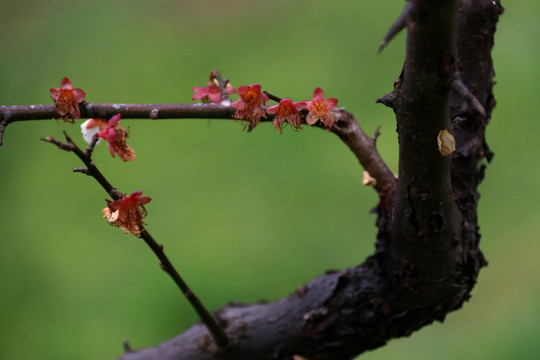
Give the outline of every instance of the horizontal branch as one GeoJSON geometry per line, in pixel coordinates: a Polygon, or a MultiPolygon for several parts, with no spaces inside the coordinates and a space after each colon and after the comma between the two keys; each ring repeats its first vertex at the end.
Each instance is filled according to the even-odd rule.
{"type": "MultiPolygon", "coordinates": [[[[218,104],[192,103],[152,104],[107,104],[82,102],[79,106],[80,112],[82,118],[98,118],[107,119],[119,113],[125,118],[136,119],[151,119],[196,118],[215,118],[232,119],[236,110],[232,107],[218,104]]],[[[57,116],[54,105],[26,105],[22,106],[0,106],[0,121],[7,121],[8,124],[16,121],[39,120],[50,120],[57,116]]]]}
{"type": "MultiPolygon", "coordinates": [[[[148,119],[152,120],[165,119],[232,119],[236,111],[235,107],[218,104],[206,103],[141,104],[107,104],[82,102],[79,107],[82,118],[95,118],[108,119],[117,114],[121,114],[123,119],[148,119]]],[[[376,181],[374,186],[380,195],[391,195],[395,188],[395,178],[380,156],[375,147],[375,142],[373,138],[366,135],[357,122],[353,115],[342,109],[337,109],[332,112],[336,121],[331,131],[338,135],[356,156],[363,167],[376,181]]],[[[50,120],[57,116],[55,105],[26,105],[22,106],[0,106],[0,144],[5,127],[10,123],[19,121],[42,120],[50,120]]],[[[262,122],[272,121],[273,115],[267,114],[267,118],[261,118],[262,122]]],[[[315,127],[325,128],[324,124],[318,122],[315,127]]],[[[304,110],[303,117],[308,113],[304,110]]]]}

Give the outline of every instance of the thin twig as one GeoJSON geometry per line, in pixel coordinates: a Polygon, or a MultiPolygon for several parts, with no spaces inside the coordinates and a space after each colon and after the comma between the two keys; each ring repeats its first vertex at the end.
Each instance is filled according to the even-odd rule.
{"type": "Polygon", "coordinates": [[[486,118],[486,113],[484,108],[480,102],[477,98],[468,88],[458,76],[452,82],[452,89],[458,94],[465,99],[471,108],[483,118],[486,118]]]}
{"type": "MultiPolygon", "coordinates": [[[[163,247],[157,243],[146,229],[143,229],[140,236],[151,249],[159,260],[161,267],[173,280],[185,296],[208,329],[219,347],[224,347],[228,344],[228,340],[227,336],[223,330],[178,273],[163,251],[163,247]]],[[[105,190],[113,199],[117,200],[121,198],[123,194],[114,188],[105,177],[97,168],[91,159],[90,154],[97,140],[95,138],[86,151],[81,150],[73,141],[64,130],[66,142],[57,141],[52,135],[42,139],[42,140],[56,145],[58,148],[75,153],[87,167],[85,168],[74,168],[74,172],[80,172],[93,177],[105,190]]]]}
{"type": "Polygon", "coordinates": [[[267,91],[263,91],[264,95],[265,93],[269,98],[270,99],[275,101],[279,103],[279,102],[283,99],[272,94],[267,91]]]}

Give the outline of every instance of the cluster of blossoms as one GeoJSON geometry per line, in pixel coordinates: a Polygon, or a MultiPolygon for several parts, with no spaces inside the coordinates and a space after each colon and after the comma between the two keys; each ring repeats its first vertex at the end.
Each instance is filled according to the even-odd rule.
{"type": "Polygon", "coordinates": [[[147,214],[144,205],[150,202],[152,198],[146,197],[141,197],[142,193],[141,191],[137,191],[128,196],[123,195],[121,199],[115,201],[107,200],[107,207],[101,211],[110,224],[118,227],[124,231],[125,234],[130,233],[139,238],[144,226],[143,220],[147,214]]]}
{"type": "MultiPolygon", "coordinates": [[[[83,134],[83,138],[89,143],[93,141],[95,137],[102,138],[107,141],[112,158],[117,154],[124,161],[133,161],[136,156],[135,151],[127,145],[126,140],[129,136],[125,128],[119,124],[120,118],[120,113],[111,118],[108,122],[101,119],[89,119],[80,126],[83,134]]],[[[56,113],[61,119],[73,123],[75,119],[79,119],[81,115],[78,104],[84,101],[86,94],[82,89],[74,88],[70,78],[64,77],[61,82],[59,88],[50,88],[50,94],[55,106],[56,113]]]]}
{"type": "MultiPolygon", "coordinates": [[[[81,131],[86,142],[99,144],[102,137],[107,142],[110,153],[113,158],[117,154],[124,161],[133,161],[136,156],[135,151],[127,145],[126,140],[129,136],[125,128],[119,124],[122,115],[117,114],[108,121],[92,118],[81,124],[81,131]]],[[[148,197],[141,197],[142,192],[138,191],[115,201],[106,200],[108,206],[101,211],[110,224],[117,226],[125,232],[139,237],[143,228],[143,220],[147,214],[143,206],[152,200],[148,197]]],[[[83,90],[73,87],[71,80],[66,77],[61,82],[59,88],[50,88],[50,94],[55,106],[56,112],[60,119],[72,123],[81,117],[79,103],[83,102],[86,96],[83,90]]]]}
{"type": "MultiPolygon", "coordinates": [[[[327,128],[332,128],[334,121],[331,111],[337,106],[338,100],[334,98],[325,98],[323,90],[319,87],[315,89],[311,100],[295,102],[288,98],[282,98],[277,105],[263,108],[270,99],[267,93],[262,92],[259,84],[240,86],[235,90],[227,81],[220,78],[218,71],[212,71],[205,87],[193,87],[194,94],[191,100],[200,100],[206,103],[218,103],[236,108],[234,118],[243,121],[250,130],[259,124],[262,118],[267,118],[267,114],[273,117],[273,126],[282,133],[282,129],[285,124],[289,124],[293,130],[298,131],[301,127],[303,116],[308,125],[314,125],[319,121],[327,128]],[[231,103],[228,96],[235,93],[239,94],[238,100],[231,103]]],[[[117,155],[124,161],[134,161],[136,153],[126,142],[129,132],[119,123],[122,115],[118,114],[107,120],[92,118],[81,124],[81,131],[86,142],[98,144],[103,138],[107,142],[110,154],[113,158],[117,155]]],[[[125,232],[139,237],[143,229],[143,220],[147,214],[143,206],[152,200],[148,197],[141,197],[142,192],[137,191],[116,201],[107,200],[108,206],[101,211],[110,224],[117,226],[125,232]]],[[[59,118],[72,123],[82,116],[78,105],[84,101],[86,94],[82,89],[74,88],[71,81],[66,77],[61,80],[60,88],[50,88],[50,94],[55,106],[56,112],[59,118]]]]}
{"type": "MultiPolygon", "coordinates": [[[[260,123],[261,118],[267,118],[266,114],[273,115],[273,126],[282,133],[282,128],[285,123],[289,124],[293,130],[298,131],[301,127],[302,120],[300,111],[307,110],[306,123],[309,125],[313,125],[320,121],[326,128],[331,128],[334,121],[331,111],[337,106],[338,100],[334,98],[329,98],[325,99],[323,90],[319,87],[314,90],[312,99],[299,102],[294,102],[288,98],[281,99],[277,105],[268,107],[266,111],[262,108],[269,100],[268,94],[261,92],[261,86],[257,84],[246,86],[241,86],[235,91],[239,96],[238,100],[230,104],[236,111],[233,118],[245,121],[250,130],[260,123]]],[[[214,70],[210,76],[210,80],[205,88],[193,87],[194,94],[192,100],[201,100],[204,102],[223,103],[223,98],[235,92],[234,88],[227,83],[225,90],[221,89],[215,77],[216,72],[214,70]]]]}

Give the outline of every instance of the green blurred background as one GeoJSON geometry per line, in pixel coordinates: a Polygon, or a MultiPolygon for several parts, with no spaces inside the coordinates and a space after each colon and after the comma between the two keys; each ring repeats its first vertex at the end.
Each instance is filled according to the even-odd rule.
{"type": "MultiPolygon", "coordinates": [[[[190,102],[192,86],[204,86],[210,71],[217,68],[236,86],[258,82],[269,92],[299,100],[308,99],[317,85],[355,114],[368,134],[381,124],[378,148],[393,170],[397,172],[397,145],[393,112],[373,101],[391,90],[402,66],[405,37],[401,33],[380,56],[376,52],[379,42],[404,5],[402,1],[227,1],[5,1],[0,2],[0,105],[50,104],[49,88],[58,86],[64,75],[86,91],[89,102],[190,102]]],[[[95,149],[94,161],[122,193],[140,190],[153,199],[148,206],[147,228],[164,247],[176,267],[212,311],[230,301],[249,302],[278,299],[292,292],[296,287],[328,269],[341,269],[361,263],[372,251],[375,237],[374,216],[368,213],[378,200],[373,190],[361,186],[362,169],[347,148],[332,134],[308,127],[298,134],[287,128],[282,136],[266,123],[250,134],[241,131],[241,126],[224,120],[123,120],[131,131],[130,145],[139,153],[135,163],[125,163],[111,158],[104,144],[95,149]]],[[[196,316],[141,240],[107,225],[101,214],[106,195],[93,179],[70,171],[81,164],[76,157],[38,140],[49,134],[60,138],[64,128],[82,144],[78,125],[61,125],[53,121],[15,123],[8,127],[0,153],[0,359],[112,359],[122,354],[122,338],[129,339],[133,347],[150,346],[169,339],[196,321],[196,316]]],[[[405,339],[393,340],[385,347],[361,356],[365,359],[528,359],[540,357],[540,268],[538,260],[539,180],[537,135],[540,131],[536,106],[540,79],[538,42],[540,3],[531,1],[509,2],[499,25],[494,53],[497,75],[495,92],[498,102],[487,136],[495,155],[481,187],[479,218],[483,235],[482,248],[490,264],[481,273],[471,301],[440,324],[431,325],[405,339]]]]}

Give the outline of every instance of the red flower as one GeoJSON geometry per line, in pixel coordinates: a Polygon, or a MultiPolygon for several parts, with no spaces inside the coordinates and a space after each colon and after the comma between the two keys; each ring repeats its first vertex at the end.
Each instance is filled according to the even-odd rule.
{"type": "Polygon", "coordinates": [[[150,202],[152,198],[146,197],[141,197],[142,193],[141,191],[137,191],[126,197],[124,194],[121,199],[114,201],[106,200],[109,206],[102,210],[102,212],[111,225],[117,226],[125,232],[123,233],[131,233],[139,238],[143,228],[143,219],[146,217],[147,213],[144,205],[150,202]]]}
{"type": "MultiPolygon", "coordinates": [[[[90,144],[92,143],[94,136],[98,135],[100,131],[104,130],[107,126],[107,122],[101,119],[91,118],[81,124],[81,131],[86,142],[90,144]]],[[[99,138],[96,144],[98,144],[101,140],[99,138]]]]}
{"type": "Polygon", "coordinates": [[[325,99],[323,90],[317,86],[313,93],[313,97],[311,101],[305,101],[306,107],[309,111],[308,115],[306,119],[307,124],[312,125],[316,123],[319,120],[327,126],[325,127],[331,128],[333,124],[334,119],[330,111],[337,106],[338,100],[334,98],[325,99]]]}
{"type": "Polygon", "coordinates": [[[60,83],[60,88],[51,88],[50,93],[51,97],[54,102],[57,114],[64,120],[72,120],[69,122],[73,123],[75,118],[76,119],[80,118],[80,112],[78,104],[84,101],[86,95],[84,91],[78,88],[74,89],[71,81],[65,76],[60,83]]]}
{"type": "Polygon", "coordinates": [[[250,86],[240,86],[237,90],[237,92],[240,97],[237,101],[232,103],[231,106],[235,107],[237,111],[234,115],[234,118],[248,121],[250,130],[260,123],[260,117],[267,117],[262,107],[269,99],[266,94],[261,93],[261,86],[258,84],[254,84],[250,86]]]}
{"type": "Polygon", "coordinates": [[[280,133],[282,133],[282,127],[285,122],[287,122],[293,127],[295,131],[301,129],[301,119],[299,113],[299,111],[306,108],[305,102],[299,102],[293,103],[291,99],[287,98],[283,98],[278,105],[272,106],[267,108],[267,113],[275,115],[273,120],[273,124],[275,128],[280,130],[280,133]]]}
{"type": "Polygon", "coordinates": [[[97,136],[103,138],[107,141],[110,152],[113,158],[117,152],[120,158],[124,161],[132,161],[135,159],[136,155],[135,151],[127,145],[126,140],[128,136],[127,132],[123,126],[119,124],[121,118],[121,114],[117,114],[110,119],[107,124],[107,127],[98,133],[97,136]]]}
{"type": "Polygon", "coordinates": [[[192,89],[195,93],[192,98],[193,101],[198,100],[202,100],[202,102],[207,103],[211,102],[216,103],[221,103],[221,91],[218,85],[214,83],[209,81],[204,88],[198,87],[193,87],[192,89]]]}
{"type": "MultiPolygon", "coordinates": [[[[213,81],[209,81],[204,88],[198,87],[194,87],[192,88],[195,93],[192,98],[192,100],[202,100],[203,103],[210,103],[208,102],[217,103],[222,103],[222,97],[221,90],[219,86],[216,82],[216,80],[213,81]]],[[[235,93],[235,89],[229,84],[227,84],[225,90],[226,94],[229,95],[235,93]]]]}

